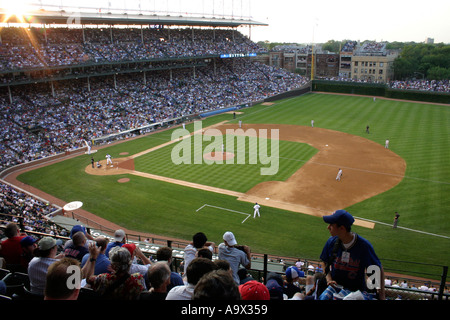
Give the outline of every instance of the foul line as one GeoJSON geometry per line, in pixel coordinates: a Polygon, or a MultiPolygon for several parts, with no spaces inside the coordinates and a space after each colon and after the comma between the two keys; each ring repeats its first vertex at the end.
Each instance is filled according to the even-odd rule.
{"type": "MultiPolygon", "coordinates": [[[[437,237],[445,238],[446,239],[450,239],[450,237],[442,235],[436,234],[431,233],[423,231],[412,229],[400,226],[397,226],[398,229],[402,229],[413,232],[420,233],[437,237]]],[[[355,218],[371,222],[388,226],[392,226],[392,224],[376,221],[355,216],[355,218]]]]}
{"type": "Polygon", "coordinates": [[[219,207],[207,204],[204,204],[204,205],[197,209],[196,212],[197,212],[204,208],[205,207],[210,207],[215,208],[220,210],[224,210],[228,211],[245,215],[247,215],[247,217],[240,223],[244,223],[251,215],[252,214],[249,214],[233,210],[221,207],[219,207]]]}

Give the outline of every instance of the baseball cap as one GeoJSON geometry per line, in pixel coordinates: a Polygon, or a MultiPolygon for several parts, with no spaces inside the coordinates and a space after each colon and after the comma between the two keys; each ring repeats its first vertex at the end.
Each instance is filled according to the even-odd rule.
{"type": "Polygon", "coordinates": [[[21,246],[23,247],[27,247],[33,245],[36,241],[37,243],[37,239],[34,238],[30,236],[25,236],[27,237],[22,238],[20,242],[21,246]]]}
{"type": "Polygon", "coordinates": [[[125,234],[124,230],[120,229],[119,229],[115,231],[114,238],[116,242],[119,242],[123,240],[125,236],[125,234]]]}
{"type": "Polygon", "coordinates": [[[245,283],[246,284],[239,285],[239,291],[241,295],[242,300],[270,300],[270,294],[268,288],[263,284],[255,280],[252,280],[245,283]]]}
{"type": "Polygon", "coordinates": [[[286,273],[286,277],[288,281],[292,281],[294,279],[298,277],[304,276],[304,273],[298,269],[298,268],[294,266],[291,266],[287,268],[286,273]]]}
{"type": "Polygon", "coordinates": [[[38,245],[39,249],[43,251],[49,250],[57,245],[57,243],[55,239],[51,237],[44,237],[39,241],[38,245]]]}
{"type": "Polygon", "coordinates": [[[266,286],[268,289],[271,301],[272,300],[283,300],[283,289],[275,279],[270,279],[272,280],[268,280],[266,286]]]}
{"type": "Polygon", "coordinates": [[[226,231],[223,236],[223,240],[225,240],[228,244],[228,245],[232,246],[237,244],[237,242],[233,233],[229,231],[226,231]]]}
{"type": "Polygon", "coordinates": [[[351,214],[344,210],[336,210],[332,215],[324,216],[323,215],[323,219],[326,223],[330,224],[334,224],[335,223],[342,226],[349,227],[353,224],[354,220],[353,216],[351,214]]]}
{"type": "Polygon", "coordinates": [[[129,244],[124,244],[122,247],[127,249],[130,253],[131,257],[132,256],[136,248],[136,245],[131,243],[127,243],[129,244]]]}
{"type": "Polygon", "coordinates": [[[80,225],[74,225],[71,230],[70,234],[70,238],[72,238],[74,234],[80,231],[82,231],[85,235],[86,233],[86,228],[84,226],[80,225]]]}

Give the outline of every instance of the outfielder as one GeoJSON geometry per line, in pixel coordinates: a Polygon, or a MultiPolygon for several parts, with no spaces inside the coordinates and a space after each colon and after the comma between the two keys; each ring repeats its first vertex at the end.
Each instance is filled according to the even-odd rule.
{"type": "Polygon", "coordinates": [[[252,218],[256,218],[256,216],[257,214],[259,218],[260,216],[259,210],[260,206],[258,203],[255,203],[254,208],[253,206],[254,210],[254,217],[252,218]]]}

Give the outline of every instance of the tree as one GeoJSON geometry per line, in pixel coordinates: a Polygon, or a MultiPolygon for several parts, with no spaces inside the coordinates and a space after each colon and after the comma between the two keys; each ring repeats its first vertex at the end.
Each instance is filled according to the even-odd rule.
{"type": "Polygon", "coordinates": [[[417,73],[421,73],[424,74],[425,78],[432,80],[438,80],[434,77],[438,76],[442,79],[449,79],[448,75],[450,68],[450,45],[438,44],[436,45],[419,43],[421,44],[411,44],[405,45],[399,57],[394,62],[394,78],[398,80],[403,80],[409,78],[414,78],[417,73]]]}

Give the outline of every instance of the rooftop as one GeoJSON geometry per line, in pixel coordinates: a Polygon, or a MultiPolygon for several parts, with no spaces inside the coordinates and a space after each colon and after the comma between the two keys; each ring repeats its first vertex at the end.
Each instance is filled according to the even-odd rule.
{"type": "Polygon", "coordinates": [[[22,23],[45,24],[61,24],[65,25],[76,24],[87,25],[91,24],[122,25],[158,25],[191,26],[228,27],[251,26],[267,26],[267,24],[255,21],[248,17],[238,17],[219,15],[186,14],[182,14],[174,12],[154,12],[138,10],[129,10],[106,8],[83,8],[71,7],[51,6],[49,7],[31,7],[20,14],[10,12],[8,9],[0,8],[0,22],[5,23],[22,23]]]}

